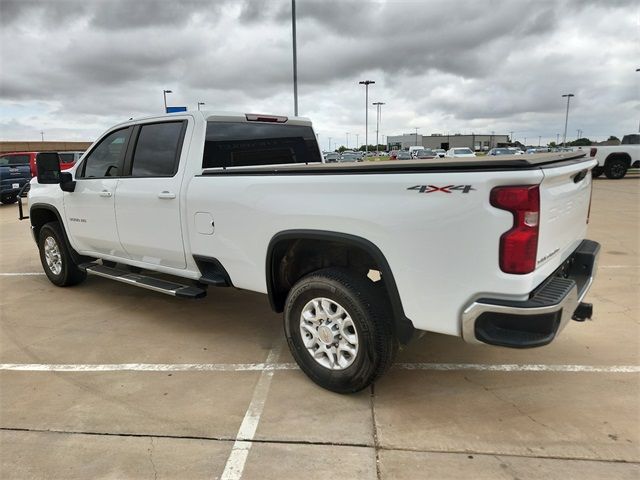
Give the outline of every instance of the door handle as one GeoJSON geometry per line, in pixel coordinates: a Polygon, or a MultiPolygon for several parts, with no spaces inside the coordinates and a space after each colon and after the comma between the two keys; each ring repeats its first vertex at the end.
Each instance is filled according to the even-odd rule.
{"type": "Polygon", "coordinates": [[[103,197],[112,197],[112,193],[110,191],[104,190],[100,192],[100,196],[103,197]]]}
{"type": "Polygon", "coordinates": [[[158,198],[163,199],[175,199],[176,197],[177,196],[173,193],[169,191],[163,191],[158,194],[158,198]]]}

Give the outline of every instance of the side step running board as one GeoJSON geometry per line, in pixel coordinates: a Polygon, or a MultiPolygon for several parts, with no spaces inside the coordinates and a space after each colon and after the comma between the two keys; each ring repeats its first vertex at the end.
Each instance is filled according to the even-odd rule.
{"type": "Polygon", "coordinates": [[[86,263],[79,265],[79,268],[86,271],[87,273],[107,278],[121,282],[159,292],[173,296],[187,298],[201,298],[206,296],[206,290],[197,287],[185,285],[152,277],[113,268],[97,263],[86,263]]]}

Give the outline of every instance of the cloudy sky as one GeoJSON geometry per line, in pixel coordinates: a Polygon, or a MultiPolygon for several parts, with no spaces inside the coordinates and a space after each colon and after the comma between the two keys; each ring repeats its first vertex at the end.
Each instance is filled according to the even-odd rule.
{"type": "MultiPolygon", "coordinates": [[[[564,131],[565,93],[573,93],[567,137],[574,138],[580,128],[588,138],[600,140],[637,131],[640,118],[640,20],[640,2],[633,0],[423,0],[401,1],[297,0],[299,112],[313,121],[324,150],[330,137],[344,145],[348,131],[352,147],[357,133],[364,144],[364,89],[357,81],[371,78],[370,102],[383,101],[381,133],[388,136],[420,128],[419,133],[514,133],[514,139],[534,144],[553,140],[564,131]]],[[[172,89],[168,103],[195,109],[198,101],[205,102],[208,109],[293,115],[291,16],[291,0],[49,0],[0,0],[0,140],[39,140],[41,130],[48,140],[91,140],[113,124],[131,117],[160,113],[163,109],[162,89],[172,89]]],[[[370,108],[370,139],[375,129],[375,108],[370,108]]]]}

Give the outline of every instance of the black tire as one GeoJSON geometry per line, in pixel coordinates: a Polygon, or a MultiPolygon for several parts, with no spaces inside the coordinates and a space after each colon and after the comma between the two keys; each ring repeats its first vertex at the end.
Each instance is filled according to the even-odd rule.
{"type": "Polygon", "coordinates": [[[41,262],[46,275],[53,284],[63,287],[75,285],[82,282],[86,279],[86,272],[79,269],[72,256],[59,223],[57,222],[51,222],[46,224],[40,229],[38,241],[41,262]],[[56,245],[61,264],[58,272],[52,270],[47,261],[45,251],[45,244],[50,238],[56,245]]]}
{"type": "Polygon", "coordinates": [[[599,166],[597,166],[592,169],[592,176],[593,178],[597,178],[601,176],[604,172],[604,168],[599,166]]]}
{"type": "Polygon", "coordinates": [[[3,196],[0,198],[0,202],[3,204],[12,204],[17,202],[17,194],[12,194],[14,195],[7,195],[3,196]]]}
{"type": "Polygon", "coordinates": [[[623,178],[626,174],[628,167],[627,163],[623,160],[618,158],[614,158],[607,161],[604,168],[604,172],[607,178],[612,179],[619,179],[623,178]]]}
{"type": "Polygon", "coordinates": [[[311,273],[297,282],[290,291],[286,301],[284,313],[284,326],[286,338],[292,354],[302,371],[312,380],[323,388],[339,393],[353,393],[368,387],[390,367],[394,359],[398,344],[394,331],[391,310],[385,295],[380,295],[380,289],[366,277],[359,277],[346,269],[336,268],[328,268],[311,273]],[[342,369],[336,370],[322,365],[312,357],[304,343],[300,329],[300,317],[305,306],[314,298],[326,298],[338,304],[347,312],[353,322],[358,339],[358,348],[351,364],[342,369]]]}

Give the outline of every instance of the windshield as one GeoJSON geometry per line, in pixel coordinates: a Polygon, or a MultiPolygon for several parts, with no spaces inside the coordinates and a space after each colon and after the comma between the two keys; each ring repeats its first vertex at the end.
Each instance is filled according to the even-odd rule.
{"type": "Polygon", "coordinates": [[[454,153],[457,154],[469,154],[473,153],[470,149],[466,148],[463,148],[459,149],[454,149],[454,153]]]}
{"type": "Polygon", "coordinates": [[[0,157],[0,165],[28,165],[30,160],[30,156],[25,154],[15,154],[11,155],[7,155],[0,157]]]}

